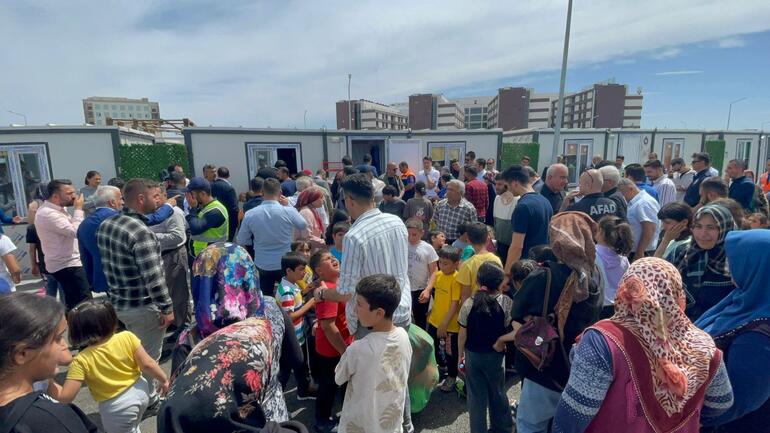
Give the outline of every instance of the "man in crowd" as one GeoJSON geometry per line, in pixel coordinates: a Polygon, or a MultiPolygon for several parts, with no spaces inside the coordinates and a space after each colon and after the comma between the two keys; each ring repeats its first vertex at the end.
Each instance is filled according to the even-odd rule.
{"type": "Polygon", "coordinates": [[[625,177],[630,179],[634,181],[638,189],[642,190],[646,192],[657,201],[660,201],[656,190],[650,185],[646,182],[646,177],[645,170],[642,165],[633,163],[626,166],[625,171],[625,177]]]}
{"type": "Polygon", "coordinates": [[[47,270],[61,286],[64,293],[64,300],[68,310],[73,308],[84,299],[92,298],[87,278],[81,263],[76,236],[78,228],[84,218],[83,208],[84,198],[82,194],[77,195],[71,181],[64,179],[55,179],[48,183],[46,190],[48,198],[39,208],[35,217],[35,225],[45,257],[45,263],[47,270]],[[70,206],[75,209],[71,217],[65,208],[70,206]]]}
{"type": "Polygon", "coordinates": [[[281,190],[282,194],[286,197],[290,197],[295,194],[296,190],[296,186],[295,181],[291,178],[289,170],[287,167],[279,167],[277,173],[278,180],[281,182],[281,190]]]}
{"type": "Polygon", "coordinates": [[[185,178],[184,173],[176,172],[170,172],[168,180],[169,186],[166,191],[168,197],[176,197],[176,206],[185,211],[189,211],[189,206],[185,200],[185,190],[186,186],[189,182],[189,180],[185,178]]]}
{"type": "Polygon", "coordinates": [[[615,166],[608,162],[608,164],[600,167],[598,171],[602,174],[603,182],[602,191],[604,196],[615,202],[617,209],[617,215],[625,220],[627,217],[627,203],[624,197],[617,187],[620,177],[620,172],[615,166]]]}
{"type": "Polygon", "coordinates": [[[487,174],[486,165],[486,160],[483,158],[479,158],[475,160],[475,167],[477,171],[477,178],[482,181],[484,181],[487,174]]]}
{"type": "Polygon", "coordinates": [[[766,194],[770,193],[770,158],[768,158],[766,162],[766,170],[760,177],[759,181],[759,185],[761,188],[763,193],[766,194]]]}
{"type": "Polygon", "coordinates": [[[546,173],[546,179],[540,193],[552,206],[552,213],[557,213],[560,209],[565,196],[565,190],[568,184],[568,168],[563,164],[558,163],[550,166],[549,167],[546,173]]]}
{"type": "Polygon", "coordinates": [[[753,182],[744,173],[747,168],[746,161],[742,159],[734,159],[728,162],[726,170],[731,180],[729,188],[729,197],[741,204],[745,211],[753,211],[753,201],[755,188],[753,182]]]}
{"type": "Polygon", "coordinates": [[[657,153],[653,152],[650,152],[648,155],[648,161],[651,161],[658,160],[658,156],[657,153]]]}
{"type": "Polygon", "coordinates": [[[387,185],[385,186],[390,185],[396,189],[396,197],[401,197],[404,190],[404,185],[401,179],[401,176],[398,170],[398,165],[394,162],[388,162],[386,169],[386,173],[379,178],[387,185]]]}
{"type": "Polygon", "coordinates": [[[276,179],[265,179],[263,187],[263,203],[246,213],[237,236],[237,244],[247,247],[252,247],[254,262],[258,269],[261,289],[266,296],[274,296],[275,285],[282,279],[281,259],[285,253],[290,253],[294,230],[303,230],[307,228],[307,222],[294,207],[282,204],[278,201],[281,197],[281,186],[276,179]]]}
{"type": "Polygon", "coordinates": [[[664,167],[660,160],[656,159],[652,160],[648,160],[644,165],[644,170],[647,177],[651,183],[657,194],[659,203],[662,207],[671,202],[676,201],[676,187],[673,181],[664,175],[664,167]]]}
{"type": "Polygon", "coordinates": [[[686,164],[682,158],[674,158],[671,162],[671,167],[669,172],[669,176],[672,180],[677,190],[677,196],[676,200],[683,200],[686,192],[688,188],[692,183],[696,174],[696,172],[686,165],[686,164]]]}
{"type": "MultiPolygon", "coordinates": [[[[408,328],[411,322],[411,293],[408,272],[408,235],[405,225],[398,217],[380,212],[374,205],[374,192],[366,174],[355,174],[346,178],[343,183],[343,188],[348,211],[354,223],[344,237],[343,257],[336,289],[317,290],[317,299],[325,301],[346,302],[346,313],[349,330],[357,339],[361,339],[371,331],[360,324],[356,311],[356,287],[361,278],[375,274],[385,274],[392,275],[397,279],[401,289],[400,303],[393,314],[393,324],[403,328],[408,328]]],[[[403,432],[413,432],[409,407],[408,390],[405,399],[403,432]]]]}
{"type": "MultiPolygon", "coordinates": [[[[109,288],[108,296],[121,322],[138,337],[147,353],[156,361],[160,359],[165,330],[174,320],[173,304],[169,295],[163,271],[160,245],[154,233],[147,227],[145,214],[153,213],[162,201],[158,184],[148,179],[132,179],[126,183],[123,191],[126,209],[122,212],[103,221],[96,233],[104,271],[109,288]]],[[[146,375],[151,390],[150,405],[158,400],[152,378],[146,375]]]]}
{"type": "Polygon", "coordinates": [[[188,183],[186,198],[191,208],[186,220],[189,227],[192,241],[192,258],[196,256],[211,243],[227,241],[229,233],[229,215],[226,208],[217,200],[212,197],[210,184],[205,178],[195,177],[188,183]]]}
{"type": "Polygon", "coordinates": [[[477,175],[478,175],[476,166],[469,165],[464,168],[465,174],[465,179],[466,183],[465,188],[465,197],[475,208],[478,216],[478,220],[483,222],[486,220],[487,210],[489,203],[488,189],[487,184],[483,181],[478,179],[477,175]]]}
{"type": "Polygon", "coordinates": [[[372,159],[373,159],[371,154],[366,154],[363,158],[363,163],[355,167],[359,172],[364,173],[371,172],[374,177],[380,176],[376,167],[372,165],[372,159]]]}
{"type": "MultiPolygon", "coordinates": [[[[548,229],[550,220],[554,213],[551,203],[543,195],[535,193],[529,183],[530,179],[526,169],[520,165],[513,165],[502,173],[503,178],[508,185],[508,189],[519,199],[514,209],[511,222],[512,236],[505,266],[506,277],[510,278],[511,270],[514,263],[522,258],[528,258],[529,251],[533,246],[548,244],[548,229]]],[[[558,169],[558,164],[551,167],[558,169]]]]}
{"type": "Polygon", "coordinates": [[[298,176],[295,182],[296,191],[292,196],[288,196],[288,201],[291,206],[295,206],[300,194],[305,190],[309,188],[315,184],[310,177],[304,176],[298,176]]]}
{"type": "Polygon", "coordinates": [[[521,165],[525,167],[529,167],[530,165],[531,160],[530,157],[525,155],[521,159],[521,165]]]}
{"type": "Polygon", "coordinates": [[[686,191],[683,200],[692,207],[695,207],[700,201],[700,184],[707,178],[713,176],[710,165],[711,161],[708,153],[695,153],[692,157],[692,168],[696,173],[686,191]]]}
{"type": "Polygon", "coordinates": [[[450,173],[454,179],[460,179],[460,177],[462,173],[462,167],[458,160],[453,158],[450,162],[450,173]]]}
{"type": "Polygon", "coordinates": [[[726,182],[722,179],[718,177],[710,177],[703,181],[700,186],[700,198],[699,205],[705,205],[721,198],[727,198],[729,194],[729,188],[726,182]]]}
{"type": "Polygon", "coordinates": [[[425,156],[422,161],[423,166],[423,170],[420,170],[417,175],[416,180],[425,183],[426,189],[426,193],[425,197],[429,199],[437,198],[438,187],[440,175],[440,172],[433,167],[433,159],[429,156],[425,156]]]}
{"type": "Polygon", "coordinates": [[[186,178],[183,167],[179,164],[176,164],[169,166],[167,170],[170,176],[173,173],[177,173],[181,174],[185,181],[185,186],[189,183],[189,179],[186,178]]]}
{"type": "Polygon", "coordinates": [[[211,164],[206,164],[203,168],[203,178],[205,179],[210,183],[214,182],[216,180],[217,174],[217,168],[215,165],[211,164]]]}
{"type": "Polygon", "coordinates": [[[466,185],[459,180],[453,179],[447,183],[445,199],[438,202],[434,211],[433,220],[438,230],[444,233],[448,244],[452,243],[460,236],[458,232],[459,225],[463,223],[476,222],[478,218],[476,207],[464,198],[466,185]]]}
{"type": "Polygon", "coordinates": [[[603,216],[610,215],[615,215],[620,216],[617,205],[614,201],[604,196],[601,191],[604,185],[604,181],[601,172],[595,169],[589,169],[582,173],[579,180],[579,186],[578,190],[570,192],[566,197],[561,207],[560,211],[573,211],[582,212],[590,216],[594,221],[598,222],[603,216]],[[581,199],[575,203],[575,198],[582,195],[581,199]]]}
{"type": "Polygon", "coordinates": [[[123,197],[120,189],[112,186],[99,186],[93,194],[95,209],[80,225],[77,231],[78,245],[82,263],[92,290],[96,292],[105,292],[109,289],[104,273],[97,238],[97,232],[101,224],[105,219],[117,215],[123,208],[123,197]]]}
{"type": "Polygon", "coordinates": [[[590,167],[589,168],[599,169],[599,164],[601,163],[603,159],[601,155],[594,155],[592,159],[592,163],[590,167]]]}
{"type": "Polygon", "coordinates": [[[653,255],[655,250],[656,246],[660,223],[657,215],[660,209],[659,203],[643,190],[639,189],[635,182],[631,179],[626,178],[619,181],[619,189],[628,203],[628,211],[627,216],[628,222],[631,228],[633,239],[633,251],[629,258],[632,261],[644,257],[653,255]]]}
{"type": "Polygon", "coordinates": [[[544,184],[543,180],[540,177],[535,170],[531,167],[526,167],[528,173],[530,177],[530,184],[535,192],[540,193],[544,184]]]}
{"type": "Polygon", "coordinates": [[[625,163],[624,165],[625,157],[622,155],[617,155],[615,161],[615,165],[618,169],[622,175],[625,169],[625,163]]]}
{"type": "Polygon", "coordinates": [[[467,151],[465,155],[465,166],[473,164],[476,158],[476,155],[474,151],[467,151]]]}
{"type": "Polygon", "coordinates": [[[227,240],[231,242],[234,238],[237,227],[239,208],[237,194],[229,180],[230,174],[228,167],[219,167],[216,172],[216,179],[211,184],[211,195],[224,206],[228,214],[229,227],[227,240]]]}
{"type": "Polygon", "coordinates": [[[508,184],[503,178],[501,173],[497,173],[495,180],[495,185],[496,195],[493,207],[493,222],[496,241],[497,253],[503,263],[505,263],[509,248],[512,235],[511,228],[511,218],[516,204],[518,200],[508,188],[508,184]]]}
{"type": "Polygon", "coordinates": [[[243,210],[244,214],[255,207],[261,204],[263,200],[262,192],[265,179],[258,177],[253,177],[249,182],[251,197],[245,202],[243,206],[243,210]]]}

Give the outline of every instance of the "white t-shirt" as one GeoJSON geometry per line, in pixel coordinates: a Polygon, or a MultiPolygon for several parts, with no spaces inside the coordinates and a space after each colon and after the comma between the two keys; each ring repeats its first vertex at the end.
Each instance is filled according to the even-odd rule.
{"type": "Polygon", "coordinates": [[[338,385],[347,384],[342,413],[338,431],[342,433],[365,432],[374,433],[393,433],[402,431],[404,401],[412,354],[412,350],[407,332],[402,328],[397,327],[389,332],[372,332],[362,339],[354,341],[342,356],[335,370],[335,380],[338,385]]]}
{"type": "Polygon", "coordinates": [[[424,241],[420,241],[420,243],[416,245],[409,244],[408,261],[408,276],[410,283],[411,291],[421,291],[425,289],[429,280],[431,275],[428,268],[429,264],[438,261],[438,256],[435,250],[431,245],[424,241]]]}
{"type": "Polygon", "coordinates": [[[652,222],[656,224],[656,228],[654,234],[650,240],[649,244],[645,247],[644,251],[654,251],[657,243],[658,235],[660,228],[660,222],[657,216],[660,209],[660,205],[654,198],[644,191],[640,191],[628,204],[627,217],[633,236],[633,251],[636,251],[642,234],[641,222],[652,222]]]}
{"type": "MultiPolygon", "coordinates": [[[[15,291],[15,285],[4,261],[5,260],[0,260],[2,264],[0,267],[0,293],[9,293],[15,291]]],[[[4,256],[16,250],[16,246],[8,236],[3,234],[4,235],[0,235],[0,256],[4,256]]]]}
{"type": "Polygon", "coordinates": [[[440,172],[434,168],[428,174],[434,183],[434,189],[430,189],[428,185],[427,177],[424,170],[419,171],[416,177],[416,181],[421,181],[425,183],[426,187],[426,197],[428,198],[437,197],[437,190],[439,183],[440,176],[440,172]]]}

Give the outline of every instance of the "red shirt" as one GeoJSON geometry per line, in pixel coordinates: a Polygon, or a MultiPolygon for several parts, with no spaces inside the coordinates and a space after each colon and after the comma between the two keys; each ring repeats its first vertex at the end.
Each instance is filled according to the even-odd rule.
{"type": "Polygon", "coordinates": [[[477,179],[473,179],[465,185],[465,198],[472,204],[473,204],[477,211],[479,221],[483,221],[486,218],[486,214],[489,203],[488,188],[484,182],[477,179]]]}
{"type": "MultiPolygon", "coordinates": [[[[352,343],[353,339],[348,329],[345,312],[346,302],[319,301],[315,305],[316,316],[318,320],[336,318],[335,323],[347,347],[352,343]]],[[[316,334],[316,341],[315,346],[318,354],[325,357],[338,357],[341,355],[337,350],[329,341],[323,330],[319,322],[316,334]]],[[[326,282],[326,286],[331,289],[335,289],[337,284],[326,282]]]]}

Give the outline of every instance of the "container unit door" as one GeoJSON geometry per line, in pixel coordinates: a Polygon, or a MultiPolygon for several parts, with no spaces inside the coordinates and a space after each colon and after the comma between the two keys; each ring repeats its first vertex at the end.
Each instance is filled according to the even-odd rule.
{"type": "Polygon", "coordinates": [[[26,217],[28,203],[34,201],[38,190],[41,185],[50,181],[47,153],[44,145],[28,145],[26,146],[10,146],[0,150],[0,206],[7,215],[14,214],[26,217]]]}

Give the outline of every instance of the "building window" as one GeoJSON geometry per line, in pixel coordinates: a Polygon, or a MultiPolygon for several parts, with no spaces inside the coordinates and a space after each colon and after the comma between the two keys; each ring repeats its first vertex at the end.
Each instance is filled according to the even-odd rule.
{"type": "Polygon", "coordinates": [[[128,106],[128,111],[133,111],[134,107],[131,105],[128,106]]]}
{"type": "Polygon", "coordinates": [[[746,138],[742,138],[737,140],[736,159],[740,159],[744,160],[747,167],[749,166],[751,149],[752,139],[746,138]]]}
{"type": "Polygon", "coordinates": [[[117,105],[113,105],[115,104],[111,105],[111,109],[114,111],[115,110],[117,110],[117,105]]]}
{"type": "Polygon", "coordinates": [[[8,215],[18,215],[23,217],[27,215],[27,204],[34,200],[39,186],[50,181],[48,157],[45,144],[7,145],[0,146],[0,177],[4,180],[0,184],[0,208],[8,215]]]}
{"type": "Polygon", "coordinates": [[[125,105],[120,105],[120,110],[125,110],[125,105]]]}

